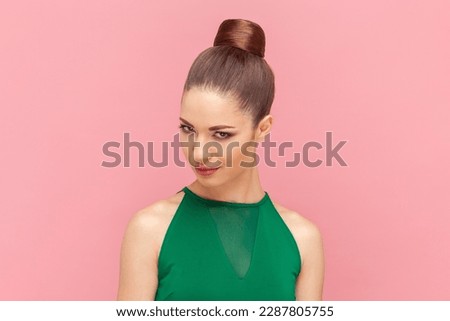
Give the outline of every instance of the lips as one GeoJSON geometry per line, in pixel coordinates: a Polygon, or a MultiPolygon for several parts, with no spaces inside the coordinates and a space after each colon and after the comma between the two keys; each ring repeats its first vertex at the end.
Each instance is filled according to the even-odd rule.
{"type": "Polygon", "coordinates": [[[213,168],[209,167],[205,167],[199,166],[201,167],[194,167],[198,170],[214,170],[220,168],[218,167],[213,168]]]}
{"type": "Polygon", "coordinates": [[[195,167],[196,172],[201,175],[204,176],[208,176],[214,174],[220,167],[213,168],[200,166],[201,167],[195,167]]]}

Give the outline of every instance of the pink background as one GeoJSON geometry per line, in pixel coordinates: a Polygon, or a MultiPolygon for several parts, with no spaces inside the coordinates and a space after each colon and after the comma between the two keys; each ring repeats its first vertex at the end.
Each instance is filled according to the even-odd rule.
{"type": "MultiPolygon", "coordinates": [[[[161,198],[168,197],[195,178],[190,169],[177,167],[171,162],[167,168],[138,167],[136,150],[132,158],[132,167],[104,168],[100,162],[112,160],[102,154],[102,145],[108,141],[123,142],[123,133],[127,131],[136,142],[156,142],[157,160],[161,159],[161,141],[170,141],[177,131],[180,94],[189,68],[197,54],[211,45],[220,21],[229,18],[245,18],[259,23],[265,30],[267,39],[266,58],[276,74],[276,96],[272,111],[275,118],[272,139],[278,142],[292,140],[296,152],[309,140],[325,144],[325,133],[332,130],[334,146],[340,140],[348,141],[339,153],[350,166],[342,167],[334,161],[332,166],[286,168],[282,165],[289,157],[280,157],[277,169],[261,165],[262,184],[274,200],[301,213],[319,226],[324,238],[326,257],[324,300],[450,300],[450,194],[450,128],[450,5],[448,1],[205,1],[93,1],[3,1],[0,5],[0,83],[1,128],[0,300],[115,300],[118,283],[120,245],[126,223],[136,211],[161,198]]],[[[324,157],[323,150],[311,154],[312,159],[324,157]]]]}

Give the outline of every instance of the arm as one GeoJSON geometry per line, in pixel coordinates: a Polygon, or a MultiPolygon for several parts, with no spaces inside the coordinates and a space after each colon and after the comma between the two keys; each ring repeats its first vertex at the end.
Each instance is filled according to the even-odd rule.
{"type": "Polygon", "coordinates": [[[117,300],[128,300],[132,301],[145,300],[154,300],[158,282],[157,273],[157,257],[155,237],[154,236],[157,229],[157,222],[155,216],[151,214],[151,210],[137,212],[128,223],[122,242],[120,260],[120,269],[119,284],[117,300]]]}
{"type": "Polygon", "coordinates": [[[301,271],[296,282],[296,300],[317,301],[322,300],[322,296],[324,276],[324,258],[322,237],[318,228],[309,221],[299,232],[300,244],[302,263],[301,271]]]}

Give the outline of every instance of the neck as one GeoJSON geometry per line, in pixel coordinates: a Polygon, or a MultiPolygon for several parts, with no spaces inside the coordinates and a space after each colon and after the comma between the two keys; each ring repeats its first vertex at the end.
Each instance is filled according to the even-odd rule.
{"type": "Polygon", "coordinates": [[[211,199],[230,202],[247,203],[255,203],[261,200],[265,194],[260,182],[259,175],[257,167],[252,167],[245,171],[240,175],[234,179],[226,182],[227,183],[215,186],[205,186],[197,179],[187,187],[199,195],[211,199]]]}

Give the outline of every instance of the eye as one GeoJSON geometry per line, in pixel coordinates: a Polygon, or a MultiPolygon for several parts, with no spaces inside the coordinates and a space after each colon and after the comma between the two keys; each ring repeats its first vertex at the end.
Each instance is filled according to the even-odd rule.
{"type": "Polygon", "coordinates": [[[220,139],[224,139],[228,138],[232,136],[232,134],[224,132],[217,132],[216,131],[215,136],[220,139]]]}
{"type": "Polygon", "coordinates": [[[179,128],[183,130],[184,132],[188,133],[193,132],[193,128],[189,126],[182,124],[180,124],[179,128]]]}

